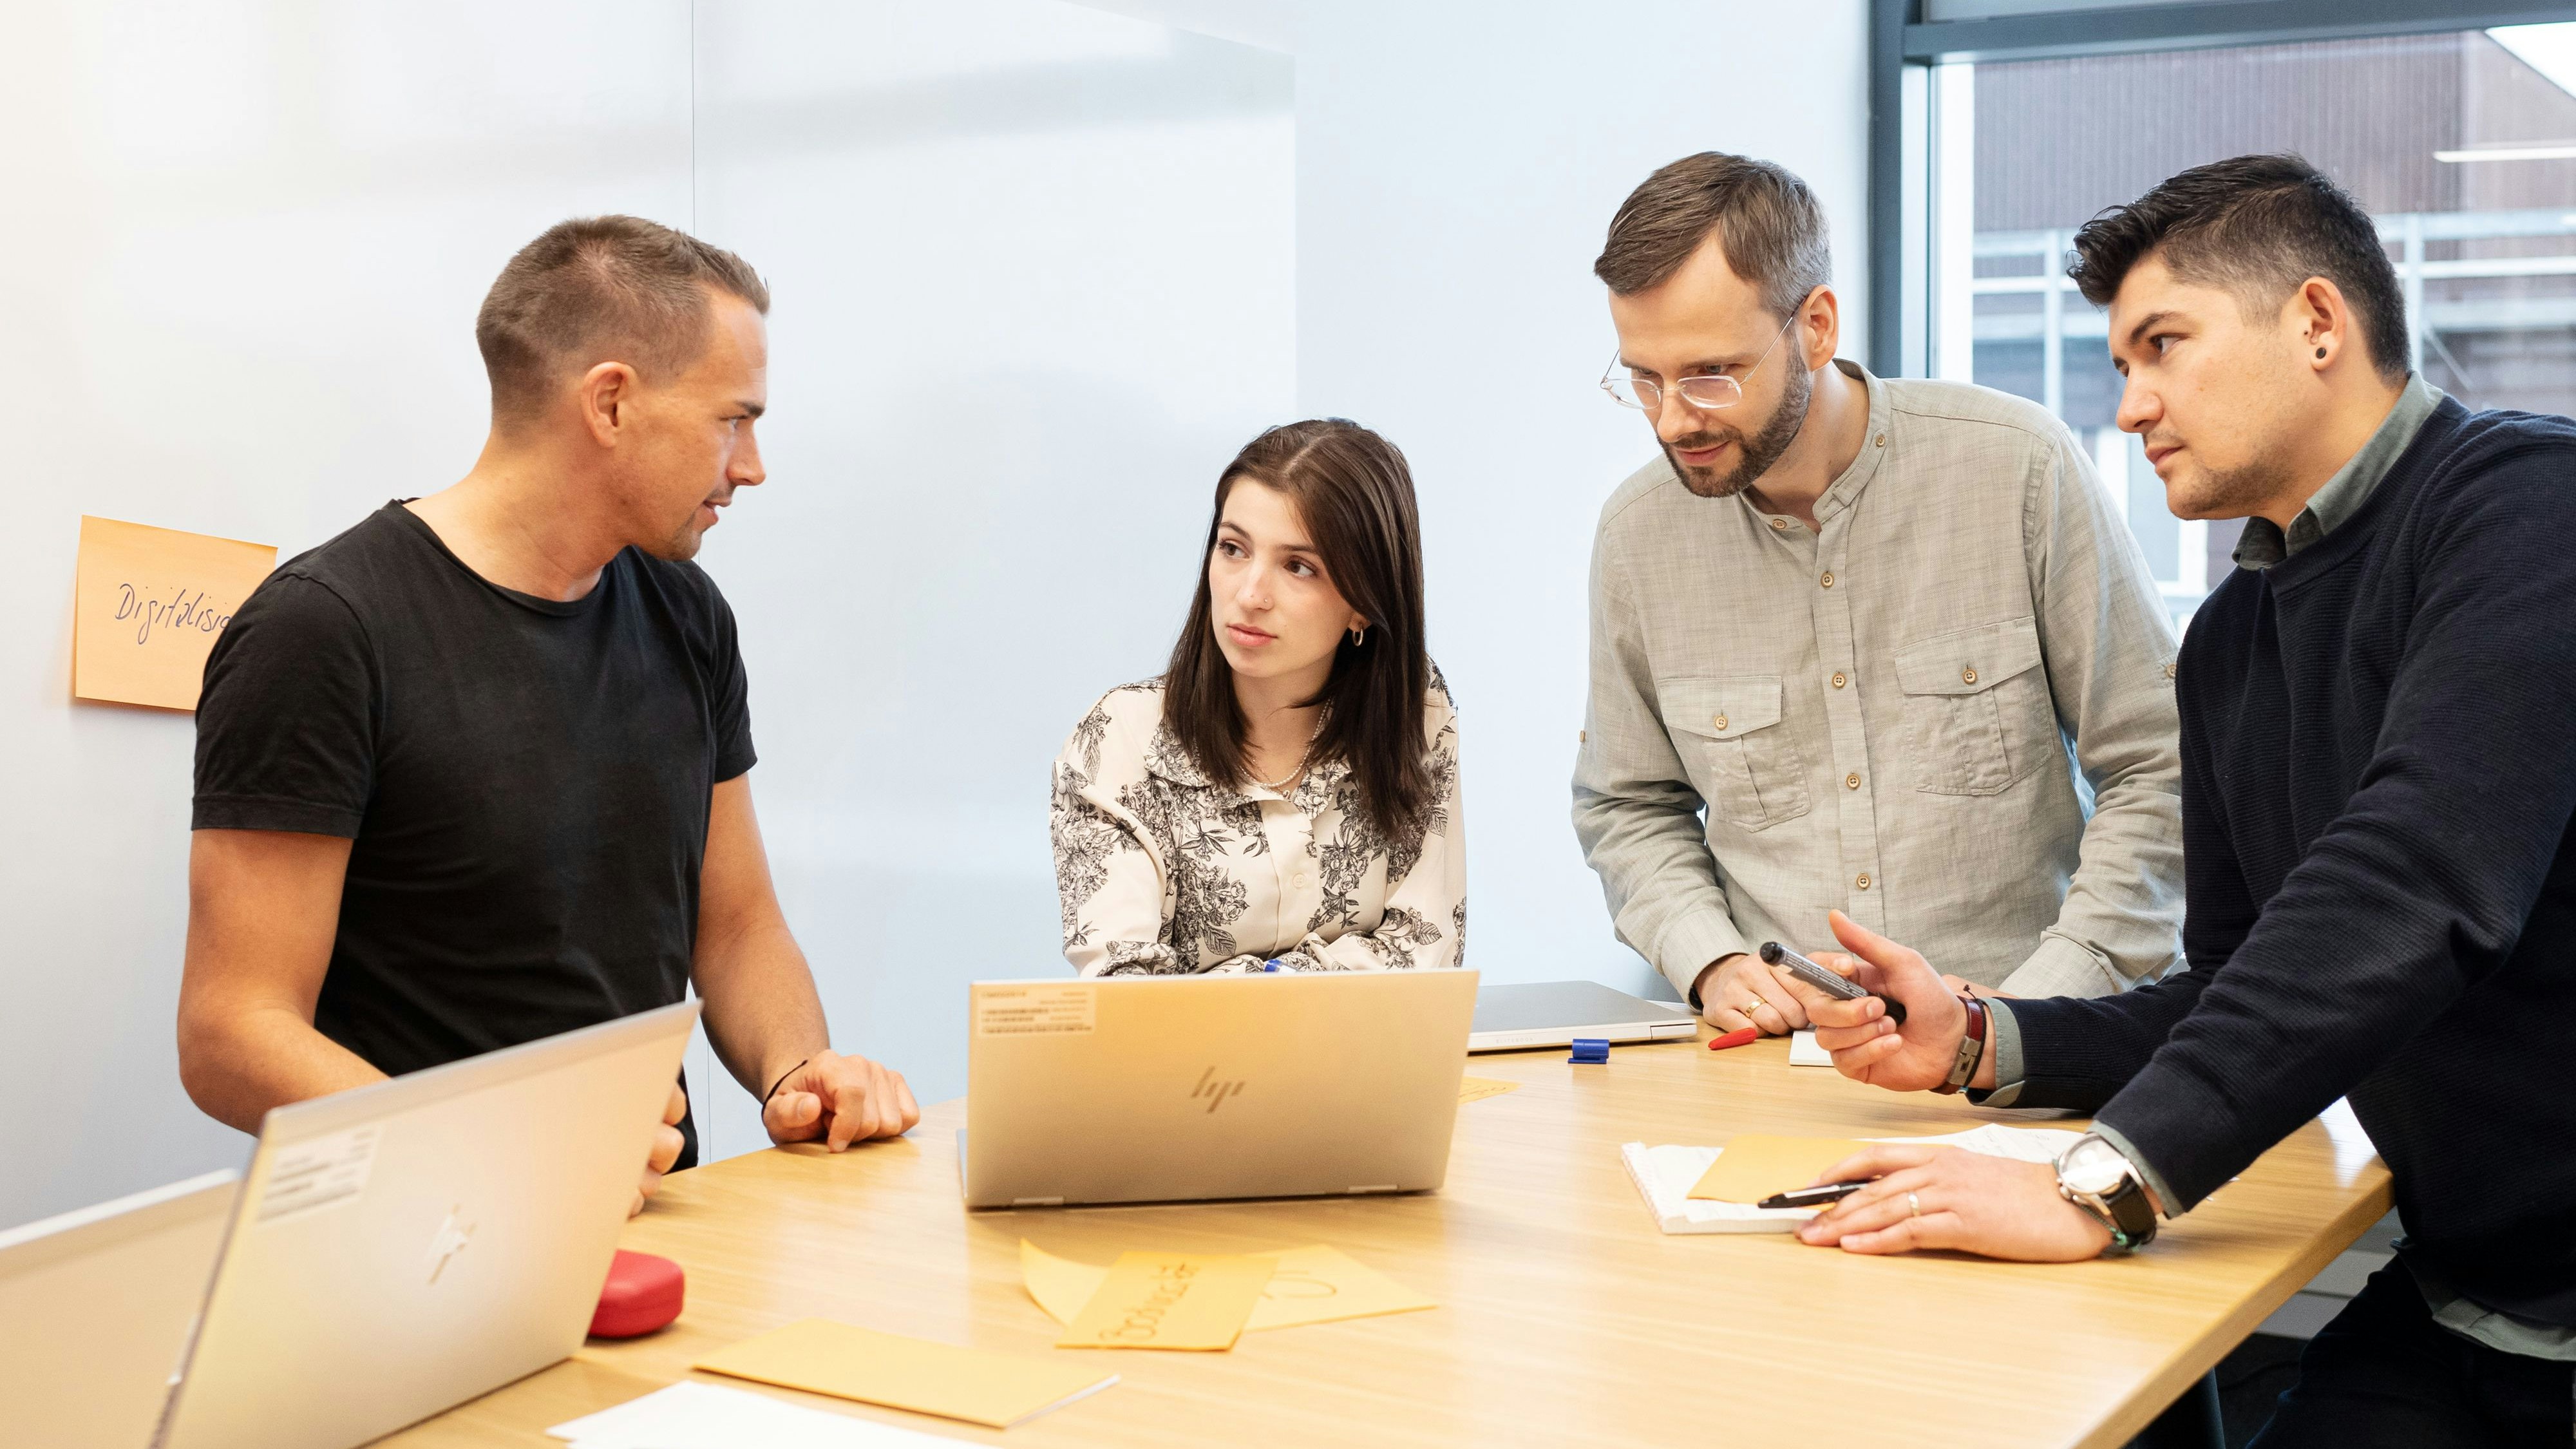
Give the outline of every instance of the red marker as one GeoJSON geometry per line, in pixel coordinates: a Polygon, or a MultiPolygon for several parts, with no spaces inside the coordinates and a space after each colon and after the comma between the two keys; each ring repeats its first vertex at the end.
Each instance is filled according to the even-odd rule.
{"type": "Polygon", "coordinates": [[[1746,1045],[1758,1040],[1761,1034],[1758,1028],[1748,1027],[1715,1037],[1708,1042],[1708,1048],[1713,1051],[1746,1045]]]}

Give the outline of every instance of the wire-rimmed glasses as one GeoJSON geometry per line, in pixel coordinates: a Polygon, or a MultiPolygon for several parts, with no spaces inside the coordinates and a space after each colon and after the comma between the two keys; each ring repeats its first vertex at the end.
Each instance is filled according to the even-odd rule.
{"type": "MultiPolygon", "coordinates": [[[[1663,385],[1654,380],[1624,369],[1616,353],[1598,385],[1615,402],[1630,409],[1659,412],[1663,402],[1663,385]]],[[[1740,378],[1723,374],[1699,374],[1678,379],[1672,386],[1687,404],[1700,411],[1717,411],[1740,404],[1744,396],[1740,378]]],[[[1798,318],[1794,310],[1764,352],[1745,371],[1746,378],[1760,367],[1798,318]]]]}

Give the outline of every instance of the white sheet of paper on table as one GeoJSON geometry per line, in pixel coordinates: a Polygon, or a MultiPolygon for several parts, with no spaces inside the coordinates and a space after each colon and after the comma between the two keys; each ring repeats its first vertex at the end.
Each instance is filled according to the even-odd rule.
{"type": "Polygon", "coordinates": [[[1788,1062],[1794,1066],[1831,1067],[1831,1055],[1818,1045],[1813,1030],[1800,1030],[1793,1033],[1788,1062]]]}
{"type": "MultiPolygon", "coordinates": [[[[1788,1232],[1816,1211],[1809,1209],[1761,1209],[1742,1204],[1690,1198],[1686,1195],[1721,1154],[1722,1148],[1630,1143],[1622,1146],[1623,1162],[1661,1230],[1668,1235],[1749,1232],[1788,1232]]],[[[1880,1142],[1946,1145],[2026,1162],[2052,1162],[2082,1134],[2061,1129],[2019,1128],[1989,1123],[1966,1131],[1935,1136],[1866,1139],[1880,1142]]]]}
{"type": "Polygon", "coordinates": [[[549,1428],[548,1435],[571,1441],[571,1449],[737,1449],[754,1444],[763,1449],[925,1449],[929,1446],[953,1446],[963,1441],[871,1420],[826,1413],[755,1393],[685,1380],[604,1411],[549,1428]]]}

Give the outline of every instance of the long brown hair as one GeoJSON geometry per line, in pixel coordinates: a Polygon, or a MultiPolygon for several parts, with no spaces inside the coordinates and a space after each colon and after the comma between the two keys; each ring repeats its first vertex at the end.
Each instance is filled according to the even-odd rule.
{"type": "Polygon", "coordinates": [[[1246,782],[1246,729],[1229,664],[1215,641],[1208,572],[1224,507],[1234,484],[1248,479],[1281,491],[1296,509],[1333,585],[1368,625],[1362,644],[1343,635],[1322,691],[1304,704],[1328,707],[1312,759],[1346,761],[1359,788],[1366,815],[1381,833],[1396,838],[1417,829],[1434,800],[1423,720],[1432,669],[1423,642],[1422,570],[1415,494],[1404,455],[1383,437],[1346,419],[1322,418],[1270,428],[1245,446],[1219,477],[1197,590],[1166,674],[1162,721],[1171,734],[1210,781],[1237,788],[1246,782]]]}

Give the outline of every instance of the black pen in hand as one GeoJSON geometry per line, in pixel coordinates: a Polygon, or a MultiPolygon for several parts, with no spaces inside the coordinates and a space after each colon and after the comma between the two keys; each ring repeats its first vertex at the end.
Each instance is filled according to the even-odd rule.
{"type": "Polygon", "coordinates": [[[1759,946],[1759,956],[1765,963],[1785,967],[1802,982],[1841,1000],[1855,1000],[1875,994],[1884,1003],[1888,1019],[1901,1027],[1907,1016],[1902,1003],[1881,993],[1871,993],[1848,978],[1831,971],[1776,941],[1768,941],[1759,946]]]}
{"type": "Polygon", "coordinates": [[[1866,1180],[1823,1184],[1778,1193],[1759,1201],[1755,1206],[1764,1210],[1820,1207],[1837,1202],[1867,1185],[1866,1180]]]}

